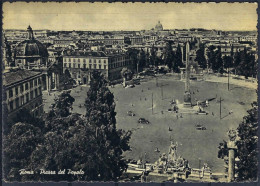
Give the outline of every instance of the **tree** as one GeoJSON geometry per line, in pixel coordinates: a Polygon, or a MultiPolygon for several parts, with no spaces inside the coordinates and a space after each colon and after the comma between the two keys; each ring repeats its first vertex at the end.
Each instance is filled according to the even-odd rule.
{"type": "Polygon", "coordinates": [[[70,111],[72,110],[72,105],[75,100],[70,94],[70,91],[63,91],[61,95],[59,95],[59,97],[54,99],[54,103],[55,102],[52,106],[52,110],[49,112],[48,117],[55,117],[53,116],[60,117],[65,117],[69,115],[70,115],[70,111]]]}
{"type": "MultiPolygon", "coordinates": [[[[257,180],[257,173],[258,157],[257,159],[258,154],[258,150],[257,146],[258,138],[257,134],[258,126],[258,107],[257,102],[254,102],[250,105],[252,105],[252,109],[248,110],[248,115],[243,118],[243,122],[240,123],[237,129],[237,140],[235,143],[237,147],[237,149],[235,152],[235,158],[238,159],[237,168],[235,171],[236,174],[238,174],[236,182],[237,181],[253,181],[257,180]]],[[[218,158],[219,158],[223,159],[228,156],[228,150],[227,141],[222,141],[224,142],[219,144],[218,158]]]]}
{"type": "Polygon", "coordinates": [[[208,47],[208,51],[207,53],[208,59],[209,67],[210,69],[211,67],[212,71],[216,63],[216,55],[215,51],[216,47],[212,45],[208,47]]]}
{"type": "Polygon", "coordinates": [[[30,112],[30,111],[24,108],[23,108],[19,110],[16,115],[13,119],[13,123],[19,123],[19,122],[23,123],[27,123],[32,124],[36,127],[43,128],[44,126],[44,120],[43,122],[42,118],[38,118],[33,116],[30,112]]]}
{"type": "Polygon", "coordinates": [[[126,170],[127,166],[126,162],[122,158],[122,152],[130,149],[128,143],[131,133],[116,129],[116,116],[114,99],[113,95],[107,87],[107,83],[103,76],[100,72],[94,71],[92,74],[90,86],[85,103],[86,111],[85,115],[88,123],[95,129],[95,140],[98,144],[98,148],[96,152],[98,155],[96,162],[96,169],[99,173],[99,179],[103,181],[113,180],[117,180],[120,175],[126,170]]]}
{"type": "Polygon", "coordinates": [[[137,49],[133,49],[131,48],[127,50],[127,54],[129,57],[130,61],[132,61],[133,66],[136,71],[137,71],[138,59],[138,55],[139,51],[137,49]]]}
{"type": "Polygon", "coordinates": [[[138,69],[140,68],[142,71],[143,69],[146,65],[147,61],[147,57],[143,49],[142,48],[138,55],[138,66],[139,64],[138,69]]]}
{"type": "Polygon", "coordinates": [[[172,69],[174,61],[174,53],[172,48],[172,44],[171,42],[167,42],[166,45],[164,52],[164,64],[168,66],[170,68],[168,69],[172,69]]]}
{"type": "Polygon", "coordinates": [[[203,67],[203,69],[207,68],[207,61],[205,57],[205,44],[200,44],[199,48],[196,53],[196,55],[195,62],[196,60],[202,69],[203,67]]]}
{"type": "Polygon", "coordinates": [[[132,78],[132,74],[131,70],[130,70],[127,68],[123,68],[121,71],[121,75],[123,79],[124,88],[126,85],[126,80],[128,80],[132,78]]]}
{"type": "Polygon", "coordinates": [[[223,59],[224,68],[231,68],[232,66],[232,57],[230,56],[224,56],[223,59]]]}
{"type": "Polygon", "coordinates": [[[218,72],[222,74],[224,72],[223,63],[221,51],[221,47],[219,45],[218,48],[216,52],[216,62],[212,67],[213,70],[218,72]]]}
{"type": "Polygon", "coordinates": [[[19,173],[19,170],[23,169],[27,169],[30,162],[30,157],[36,146],[41,143],[42,139],[43,141],[42,133],[41,129],[32,125],[33,124],[23,123],[20,122],[13,125],[10,132],[4,139],[4,178],[9,181],[24,181],[19,173]]]}
{"type": "Polygon", "coordinates": [[[178,44],[176,52],[174,56],[174,64],[173,68],[174,72],[175,72],[179,73],[180,71],[180,67],[183,67],[182,57],[182,53],[180,45],[178,44]]]}
{"type": "Polygon", "coordinates": [[[244,121],[243,122],[239,124],[238,131],[238,135],[239,139],[236,144],[238,149],[237,152],[237,156],[239,159],[237,172],[238,174],[238,181],[255,181],[257,180],[258,160],[257,155],[258,157],[258,150],[257,146],[258,138],[257,132],[258,128],[258,106],[256,101],[252,105],[252,109],[248,110],[248,115],[244,117],[244,121]]]}
{"type": "Polygon", "coordinates": [[[154,46],[154,44],[151,49],[150,59],[149,62],[150,60],[150,65],[154,66],[158,66],[158,62],[156,52],[154,46]]]}
{"type": "Polygon", "coordinates": [[[68,69],[66,69],[64,73],[63,75],[62,73],[60,80],[61,80],[60,84],[62,85],[64,90],[66,90],[72,88],[72,87],[75,82],[71,76],[71,75],[68,69]]]}

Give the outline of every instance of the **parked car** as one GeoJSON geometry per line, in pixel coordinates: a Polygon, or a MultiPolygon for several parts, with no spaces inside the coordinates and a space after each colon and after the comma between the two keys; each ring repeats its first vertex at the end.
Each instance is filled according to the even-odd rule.
{"type": "Polygon", "coordinates": [[[124,88],[134,88],[136,86],[134,85],[130,84],[132,85],[128,85],[124,88]]]}
{"type": "Polygon", "coordinates": [[[149,124],[150,122],[144,118],[139,118],[138,123],[145,124],[149,124]]]}
{"type": "Polygon", "coordinates": [[[202,125],[198,125],[200,124],[196,125],[195,124],[196,130],[207,130],[205,129],[207,128],[202,125]]]}

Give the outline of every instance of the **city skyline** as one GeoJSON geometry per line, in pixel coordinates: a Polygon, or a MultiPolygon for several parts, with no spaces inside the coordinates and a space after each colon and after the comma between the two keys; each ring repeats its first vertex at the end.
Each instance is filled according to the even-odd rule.
{"type": "Polygon", "coordinates": [[[170,3],[109,3],[88,3],[84,2],[78,3],[27,3],[21,2],[9,3],[7,2],[3,4],[4,19],[3,17],[3,29],[20,29],[25,30],[29,24],[36,30],[46,29],[51,30],[63,30],[70,31],[74,30],[91,31],[120,31],[122,30],[129,31],[148,30],[152,28],[160,21],[165,29],[185,29],[196,28],[213,29],[227,31],[256,31],[257,21],[257,3],[170,3]]]}

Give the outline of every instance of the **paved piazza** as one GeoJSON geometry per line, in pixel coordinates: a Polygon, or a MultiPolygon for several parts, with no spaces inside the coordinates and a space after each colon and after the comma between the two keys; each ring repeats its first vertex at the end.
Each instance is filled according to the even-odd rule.
{"type": "MultiPolygon", "coordinates": [[[[184,82],[177,80],[170,76],[158,77],[158,88],[156,85],[156,77],[142,82],[137,87],[124,89],[120,84],[110,89],[114,94],[116,103],[117,121],[117,129],[132,130],[133,132],[130,143],[132,151],[128,152],[124,154],[127,159],[133,159],[137,160],[142,157],[151,162],[156,161],[161,153],[167,153],[170,143],[170,138],[178,142],[178,154],[189,161],[191,167],[195,168],[199,168],[199,157],[201,160],[201,166],[205,161],[212,168],[212,172],[224,172],[223,160],[217,158],[218,145],[223,139],[227,139],[227,130],[230,128],[236,128],[243,119],[251,105],[252,102],[257,100],[257,95],[255,89],[246,88],[235,85],[230,85],[230,91],[227,91],[227,83],[200,81],[191,81],[192,102],[195,104],[195,98],[199,100],[209,100],[209,106],[205,110],[209,112],[209,115],[182,114],[182,118],[173,113],[167,111],[170,106],[170,100],[175,99],[182,103],[183,99],[184,86],[184,82]],[[150,121],[151,123],[147,125],[136,122],[141,117],[150,121]],[[203,124],[207,129],[201,131],[194,128],[196,124],[203,124]],[[219,100],[221,96],[222,102],[222,119],[219,113],[220,107],[219,100]],[[132,117],[126,114],[131,110],[137,115],[132,117]],[[152,95],[153,94],[154,112],[152,115],[152,95]],[[157,147],[160,152],[154,151],[157,147]],[[231,109],[233,114],[228,114],[231,109]],[[173,131],[168,131],[170,127],[173,131]]],[[[71,94],[76,100],[73,107],[73,112],[85,113],[84,101],[87,94],[88,87],[77,87],[72,90],[71,94]]],[[[44,92],[45,111],[48,111],[55,94],[56,97],[58,92],[51,93],[51,97],[44,92]]]]}

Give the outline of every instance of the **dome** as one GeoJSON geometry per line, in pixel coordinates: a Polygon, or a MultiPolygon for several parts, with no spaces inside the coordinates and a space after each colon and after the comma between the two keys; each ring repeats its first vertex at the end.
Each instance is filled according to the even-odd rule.
{"type": "Polygon", "coordinates": [[[32,40],[27,40],[23,41],[17,45],[15,52],[16,57],[48,57],[48,52],[46,47],[40,42],[34,39],[30,39],[32,40]]]}
{"type": "Polygon", "coordinates": [[[155,27],[155,30],[160,31],[164,30],[163,29],[163,27],[161,23],[160,22],[159,20],[155,27]]]}
{"type": "Polygon", "coordinates": [[[28,39],[23,41],[17,45],[16,49],[15,50],[15,54],[16,58],[23,57],[21,58],[28,57],[48,57],[48,53],[47,49],[42,43],[35,39],[34,38],[32,28],[29,26],[27,29],[28,35],[28,39]]]}

